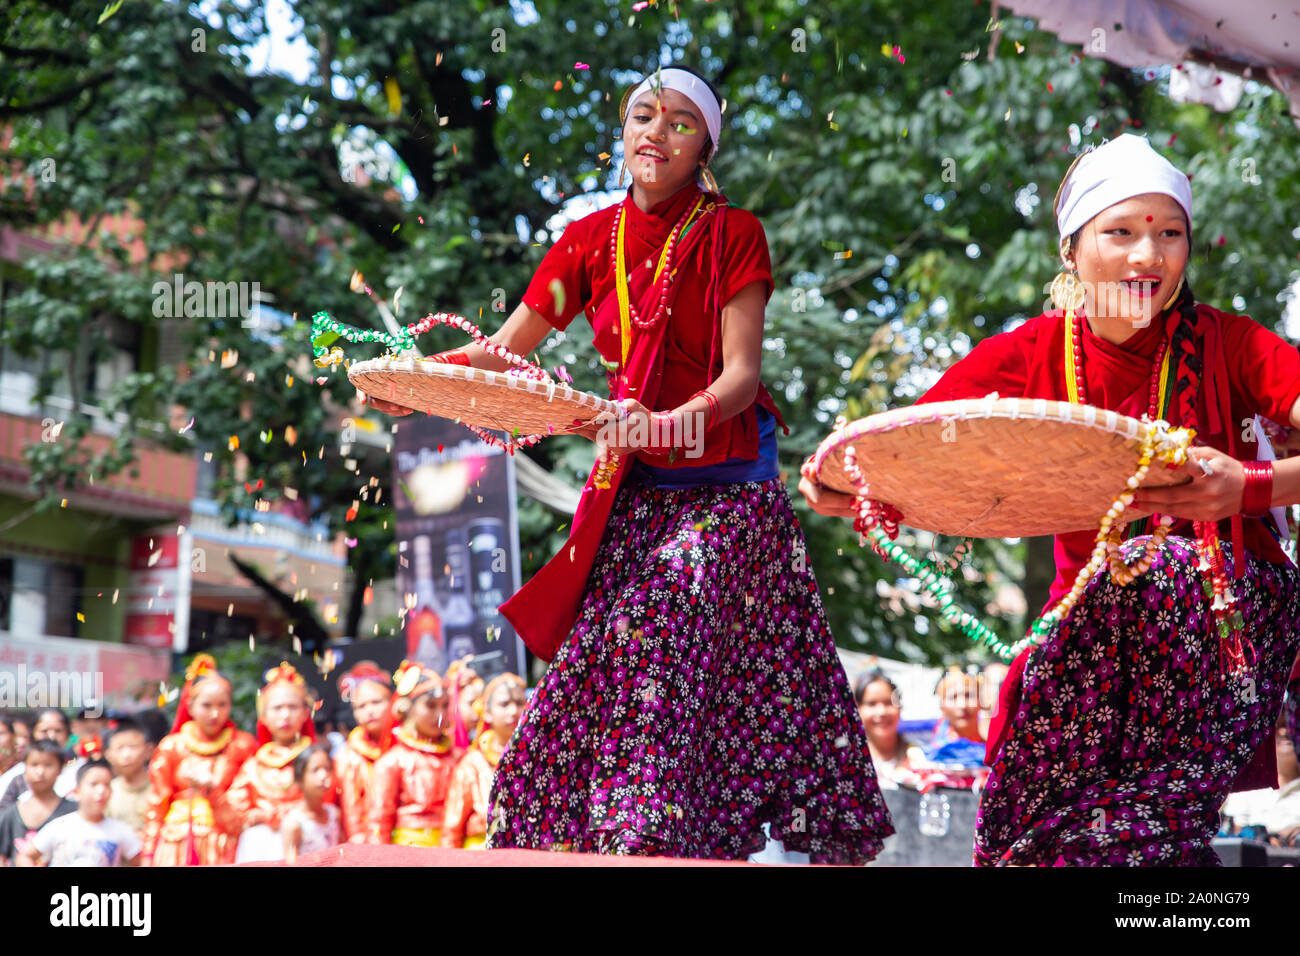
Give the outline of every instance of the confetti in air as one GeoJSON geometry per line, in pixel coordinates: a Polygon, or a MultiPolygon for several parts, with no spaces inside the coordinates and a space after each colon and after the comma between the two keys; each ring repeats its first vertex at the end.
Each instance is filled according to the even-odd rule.
{"type": "Polygon", "coordinates": [[[401,109],[401,92],[397,81],[390,77],[385,79],[384,88],[390,115],[394,117],[400,115],[401,109]]]}

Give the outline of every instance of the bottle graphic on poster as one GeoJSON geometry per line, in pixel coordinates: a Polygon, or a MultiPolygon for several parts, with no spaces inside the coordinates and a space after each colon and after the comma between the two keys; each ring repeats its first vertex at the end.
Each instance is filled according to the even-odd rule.
{"type": "Polygon", "coordinates": [[[416,603],[414,612],[408,619],[406,631],[407,654],[411,659],[439,672],[444,671],[447,664],[444,635],[445,611],[438,598],[434,584],[430,537],[420,534],[413,539],[416,603]]]}
{"type": "Polygon", "coordinates": [[[473,606],[480,626],[484,629],[491,628],[499,632],[508,624],[498,608],[510,594],[512,578],[503,546],[506,533],[505,524],[500,518],[483,517],[469,523],[467,531],[471,569],[473,606]]]}
{"type": "Polygon", "coordinates": [[[448,530],[446,534],[447,585],[449,592],[443,615],[443,625],[451,660],[474,653],[475,647],[474,637],[476,616],[470,595],[470,558],[466,530],[462,527],[448,530]]]}

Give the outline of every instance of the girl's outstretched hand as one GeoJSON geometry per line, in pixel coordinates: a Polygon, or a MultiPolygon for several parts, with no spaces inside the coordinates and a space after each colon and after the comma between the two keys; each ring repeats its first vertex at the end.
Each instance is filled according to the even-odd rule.
{"type": "Polygon", "coordinates": [[[814,479],[802,475],[798,489],[804,496],[812,511],[829,516],[853,518],[857,515],[853,508],[854,496],[829,490],[814,479]]]}
{"type": "Polygon", "coordinates": [[[623,399],[618,403],[623,408],[619,414],[605,413],[592,420],[586,430],[587,436],[611,453],[620,456],[626,456],[651,445],[650,412],[642,403],[633,399],[623,399]]]}
{"type": "Polygon", "coordinates": [[[388,414],[396,416],[404,416],[412,413],[414,409],[394,403],[378,399],[373,396],[366,394],[364,397],[363,403],[376,410],[388,414]]]}
{"type": "Polygon", "coordinates": [[[1240,511],[1245,483],[1244,471],[1240,462],[1219,450],[1206,446],[1191,448],[1184,470],[1193,480],[1180,485],[1158,488],[1139,489],[1125,516],[1134,518],[1157,513],[1190,520],[1217,521],[1236,514],[1240,511]]]}

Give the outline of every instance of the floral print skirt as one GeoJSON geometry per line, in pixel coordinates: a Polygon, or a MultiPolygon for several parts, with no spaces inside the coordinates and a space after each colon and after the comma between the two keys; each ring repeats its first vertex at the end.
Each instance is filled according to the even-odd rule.
{"type": "Polygon", "coordinates": [[[533,695],[498,766],[489,802],[489,848],[510,847],[742,860],[766,846],[765,828],[790,851],[808,853],[812,862],[862,864],[874,857],[893,828],[877,784],[864,730],[831,637],[801,531],[782,482],[769,481],[672,489],[630,483],[620,490],[599,549],[577,621],[533,695]]]}
{"type": "MultiPolygon", "coordinates": [[[[1231,674],[1225,666],[1192,540],[1169,536],[1147,572],[1128,586],[1117,585],[1106,572],[1094,577],[1068,620],[1054,629],[1026,661],[1018,704],[981,800],[975,846],[976,865],[1220,865],[1210,843],[1219,828],[1219,810],[1239,772],[1248,764],[1277,719],[1300,637],[1300,573],[1291,564],[1272,564],[1250,555],[1244,577],[1232,583],[1254,652],[1244,673],[1231,674]]],[[[1142,536],[1124,545],[1123,557],[1133,561],[1148,539],[1142,536]]],[[[1225,561],[1232,567],[1231,546],[1224,542],[1225,561]]]]}

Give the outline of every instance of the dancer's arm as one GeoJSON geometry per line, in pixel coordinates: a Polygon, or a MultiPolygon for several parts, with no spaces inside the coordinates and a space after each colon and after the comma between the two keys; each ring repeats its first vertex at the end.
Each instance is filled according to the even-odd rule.
{"type": "MultiPolygon", "coordinates": [[[[545,317],[529,306],[521,302],[497,332],[489,337],[488,341],[494,345],[504,346],[511,352],[525,357],[537,347],[554,329],[545,317]]],[[[463,352],[471,366],[491,371],[504,371],[511,366],[505,360],[490,354],[480,344],[473,343],[453,351],[463,352]]],[[[408,407],[366,395],[365,403],[379,411],[398,416],[409,414],[412,410],[408,407]]]]}
{"type": "MultiPolygon", "coordinates": [[[[1240,513],[1245,480],[1242,463],[1217,449],[1203,446],[1191,449],[1185,469],[1192,478],[1191,482],[1175,486],[1139,490],[1128,512],[1131,517],[1140,517],[1154,512],[1191,520],[1216,521],[1240,513]],[[1199,463],[1204,461],[1211,471],[1208,475],[1199,463]]],[[[1300,503],[1300,456],[1273,462],[1273,480],[1271,505],[1277,507],[1300,503]]]]}

